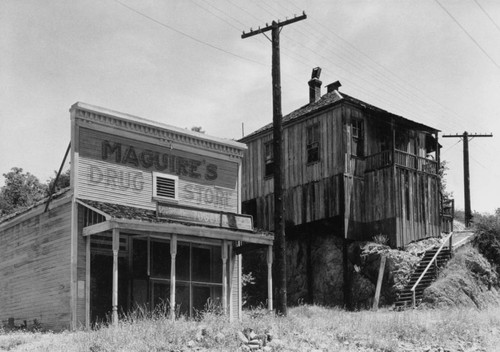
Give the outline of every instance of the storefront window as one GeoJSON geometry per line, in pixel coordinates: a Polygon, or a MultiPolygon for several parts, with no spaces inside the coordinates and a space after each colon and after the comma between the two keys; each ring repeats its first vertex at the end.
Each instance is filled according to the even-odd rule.
{"type": "MultiPolygon", "coordinates": [[[[178,242],[175,267],[176,275],[176,313],[192,316],[205,309],[208,302],[212,305],[220,305],[222,294],[222,271],[221,246],[212,245],[178,242]]],[[[133,299],[136,305],[146,305],[149,301],[152,308],[158,310],[167,310],[170,306],[171,264],[170,241],[164,240],[150,239],[148,244],[148,239],[135,239],[133,243],[132,257],[133,261],[133,286],[132,291],[133,299]],[[148,262],[150,271],[148,277],[148,262]]]]}

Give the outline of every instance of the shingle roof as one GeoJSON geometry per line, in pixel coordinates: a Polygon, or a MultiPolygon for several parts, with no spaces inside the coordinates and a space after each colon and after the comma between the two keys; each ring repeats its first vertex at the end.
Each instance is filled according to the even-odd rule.
{"type": "MultiPolygon", "coordinates": [[[[0,217],[0,223],[3,223],[15,218],[23,214],[28,212],[37,207],[46,203],[49,199],[49,197],[45,197],[45,198],[31,205],[24,208],[21,208],[14,212],[0,217]]],[[[61,198],[72,189],[68,187],[63,189],[62,189],[52,195],[52,201],[61,198]]]]}
{"type": "MultiPolygon", "coordinates": [[[[349,102],[362,108],[378,114],[387,115],[388,118],[393,118],[403,123],[413,125],[427,131],[436,132],[438,130],[420,123],[410,120],[398,115],[396,115],[355,98],[335,90],[336,91],[328,92],[315,102],[303,106],[286,115],[281,119],[284,126],[292,121],[313,113],[318,112],[326,108],[331,107],[341,102],[349,102]]],[[[274,123],[270,123],[239,140],[243,142],[254,136],[272,129],[274,123]]]]}
{"type": "Polygon", "coordinates": [[[119,219],[127,219],[143,221],[150,222],[171,222],[165,219],[158,219],[154,210],[151,210],[116,204],[112,203],[108,203],[96,201],[79,199],[79,201],[92,207],[108,215],[112,218],[119,219]]]}
{"type": "MultiPolygon", "coordinates": [[[[152,223],[178,223],[189,226],[206,226],[198,224],[183,221],[166,219],[157,217],[156,211],[111,203],[88,200],[78,199],[80,202],[85,204],[106,214],[115,219],[123,219],[134,220],[152,223]]],[[[259,229],[255,229],[251,232],[262,235],[270,235],[271,233],[259,229]]],[[[249,230],[242,230],[247,232],[249,230]]]]}

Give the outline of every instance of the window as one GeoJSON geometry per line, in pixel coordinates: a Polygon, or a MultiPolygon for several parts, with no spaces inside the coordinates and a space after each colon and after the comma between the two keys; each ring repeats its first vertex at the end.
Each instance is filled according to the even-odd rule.
{"type": "Polygon", "coordinates": [[[153,198],[157,198],[163,200],[178,200],[178,177],[176,176],[164,174],[153,172],[153,198]]]}
{"type": "Polygon", "coordinates": [[[351,154],[355,156],[362,157],[364,156],[364,135],[363,122],[362,120],[354,119],[351,123],[351,154]]]}
{"type": "MultiPolygon", "coordinates": [[[[216,246],[179,242],[177,247],[176,264],[176,305],[179,313],[189,316],[196,316],[197,312],[201,311],[206,308],[206,303],[211,303],[217,305],[221,303],[222,295],[222,269],[221,250],[220,246],[216,246]]],[[[153,303],[169,300],[170,288],[165,287],[157,290],[158,294],[157,296],[153,287],[153,303]]]]}
{"type": "Polygon", "coordinates": [[[272,140],[267,142],[264,145],[264,156],[265,168],[264,175],[265,177],[269,177],[273,175],[274,167],[274,157],[273,146],[273,142],[272,140]]]}
{"type": "Polygon", "coordinates": [[[306,139],[307,159],[307,163],[311,163],[316,162],[320,160],[319,149],[319,140],[320,136],[319,123],[315,124],[307,127],[306,132],[306,139]]]}

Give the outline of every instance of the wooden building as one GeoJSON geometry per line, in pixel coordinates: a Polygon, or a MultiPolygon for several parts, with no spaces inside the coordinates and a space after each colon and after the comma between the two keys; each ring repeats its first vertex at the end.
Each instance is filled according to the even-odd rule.
{"type": "MultiPolygon", "coordinates": [[[[319,235],[348,241],[355,240],[371,240],[374,235],[386,235],[392,247],[403,247],[412,241],[440,234],[440,195],[438,130],[425,125],[388,112],[339,91],[341,85],[338,81],[328,85],[326,94],[321,94],[320,68],[316,68],[309,83],[309,103],[283,117],[282,164],[284,179],[283,191],[287,237],[292,239],[300,237],[303,243],[319,235]]],[[[240,139],[249,146],[243,160],[243,181],[242,185],[243,213],[253,215],[256,227],[273,231],[273,172],[272,123],[240,139]]],[[[312,276],[317,269],[309,267],[303,275],[312,276]]],[[[310,245],[302,249],[311,256],[310,245]]],[[[319,242],[317,256],[325,242],[319,242]]],[[[290,258],[293,263],[294,250],[290,249],[290,258]]],[[[346,254],[346,248],[339,251],[339,255],[346,254]]],[[[289,286],[294,286],[293,280],[289,280],[289,286]]],[[[346,245],[340,241],[337,246],[346,245]]],[[[310,297],[317,292],[309,292],[310,297]]],[[[309,291],[314,290],[310,283],[309,291]]]]}
{"type": "MultiPolygon", "coordinates": [[[[71,108],[71,187],[56,196],[47,209],[44,202],[24,212],[0,219],[0,322],[31,323],[35,320],[45,328],[56,330],[89,326],[110,317],[115,323],[120,314],[140,306],[150,309],[161,308],[171,312],[193,316],[207,304],[218,305],[233,318],[240,318],[242,305],[241,254],[245,249],[264,245],[270,254],[274,236],[254,231],[252,216],[241,215],[241,189],[242,157],[246,147],[242,144],[77,102],[71,108]]],[[[272,309],[272,290],[268,288],[270,309],[272,309]]],[[[272,257],[268,256],[268,267],[271,274],[272,257]]]]}

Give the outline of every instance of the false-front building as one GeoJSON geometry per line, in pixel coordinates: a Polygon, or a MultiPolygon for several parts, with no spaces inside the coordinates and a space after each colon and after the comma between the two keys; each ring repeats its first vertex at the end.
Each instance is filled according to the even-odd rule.
{"type": "MultiPolygon", "coordinates": [[[[270,252],[274,236],[254,231],[252,217],[240,214],[242,157],[245,147],[242,143],[217,138],[77,102],[71,109],[71,188],[57,195],[47,208],[46,201],[26,211],[0,220],[0,320],[5,324],[30,324],[35,320],[45,328],[54,329],[77,328],[110,318],[115,322],[121,313],[140,307],[144,309],[163,309],[192,317],[209,305],[219,307],[233,318],[241,316],[241,251],[246,246],[266,246],[270,252]]],[[[268,267],[273,259],[269,256],[268,267]]]]}
{"type": "MultiPolygon", "coordinates": [[[[283,117],[282,148],[283,198],[286,233],[292,243],[289,247],[289,293],[296,298],[308,297],[320,303],[336,303],[335,296],[325,285],[338,288],[340,293],[344,285],[341,271],[323,273],[322,269],[330,265],[342,267],[342,252],[347,255],[345,244],[352,240],[370,240],[376,235],[385,235],[392,247],[403,247],[412,241],[440,234],[440,195],[438,130],[393,114],[361,101],[339,91],[340,85],[338,81],[327,86],[327,94],[320,95],[321,84],[316,73],[321,69],[315,69],[313,78],[309,81],[310,99],[308,104],[283,117]],[[335,275],[325,284],[324,277],[335,275]],[[293,295],[300,290],[309,293],[293,295]],[[294,276],[296,270],[303,272],[294,276]]],[[[248,146],[243,163],[243,212],[253,215],[256,227],[273,231],[273,142],[272,123],[240,139],[248,146]]]]}

